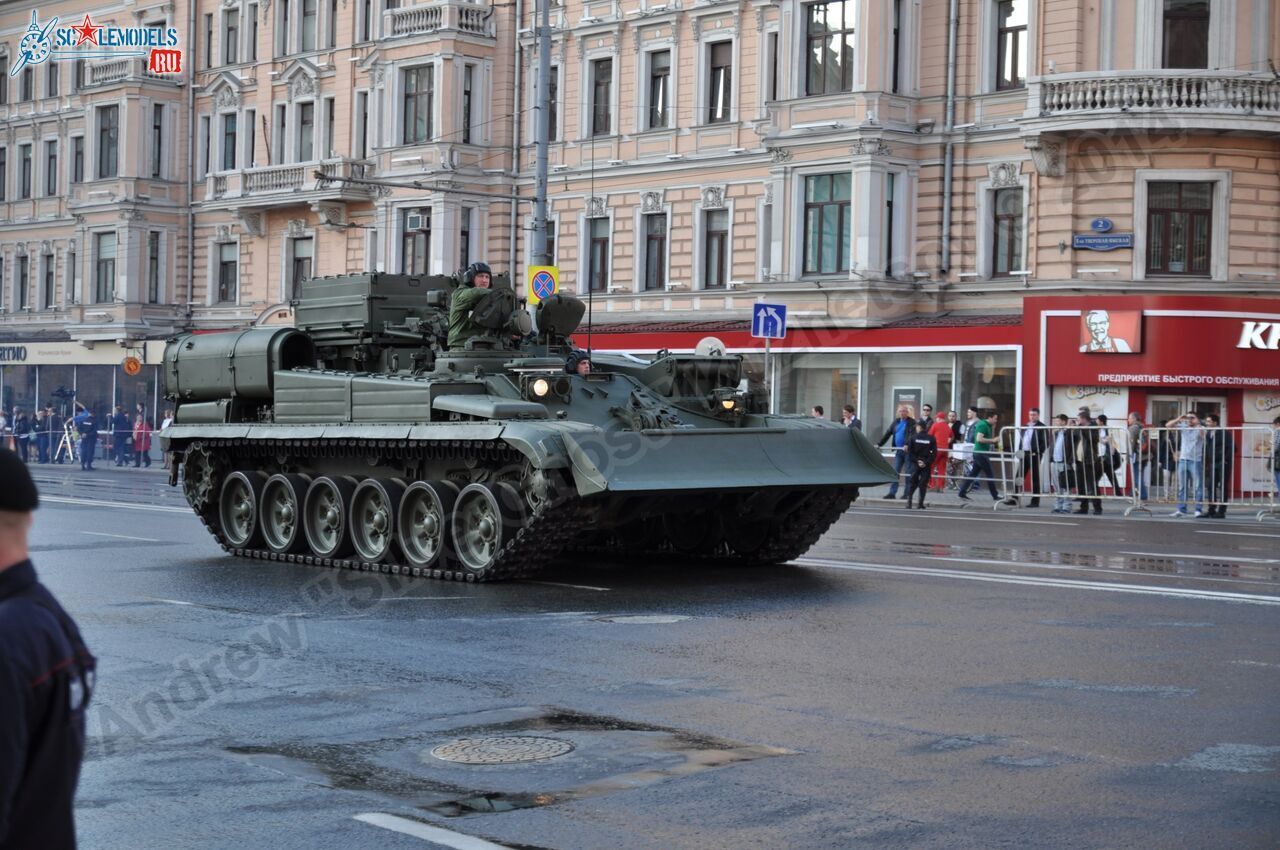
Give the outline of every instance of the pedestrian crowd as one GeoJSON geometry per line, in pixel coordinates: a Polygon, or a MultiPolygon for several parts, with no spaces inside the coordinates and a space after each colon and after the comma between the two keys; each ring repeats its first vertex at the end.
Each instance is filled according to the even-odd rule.
{"type": "MultiPolygon", "coordinates": [[[[117,405],[105,421],[100,421],[89,406],[75,401],[69,416],[64,409],[60,414],[52,402],[31,413],[19,406],[13,407],[8,417],[0,411],[0,433],[5,447],[11,448],[23,463],[56,464],[78,461],[82,470],[93,471],[100,440],[115,466],[150,467],[154,426],[144,404],[138,403],[133,414],[126,413],[123,405],[117,405]]],[[[170,425],[174,414],[168,409],[159,429],[170,425]]],[[[168,467],[170,459],[166,456],[163,464],[168,467]]]]}

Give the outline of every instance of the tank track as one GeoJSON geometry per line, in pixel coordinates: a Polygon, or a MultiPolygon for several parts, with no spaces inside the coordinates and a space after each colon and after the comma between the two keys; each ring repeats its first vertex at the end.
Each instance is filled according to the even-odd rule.
{"type": "MultiPolygon", "coordinates": [[[[448,581],[481,582],[519,579],[537,574],[573,540],[581,535],[589,520],[587,508],[575,497],[541,505],[529,514],[528,521],[506,543],[493,566],[481,573],[461,569],[416,567],[386,562],[372,563],[352,557],[332,558],[303,553],[283,554],[264,549],[231,546],[213,518],[217,507],[194,511],[224,551],[237,557],[286,562],[324,568],[386,573],[448,581]]],[[[366,454],[371,447],[390,453],[402,452],[408,458],[456,458],[481,456],[492,460],[513,459],[519,455],[503,444],[489,441],[461,440],[435,445],[424,445],[407,441],[290,441],[208,440],[201,444],[231,457],[234,461],[285,454],[314,458],[336,458],[366,454]]]]}

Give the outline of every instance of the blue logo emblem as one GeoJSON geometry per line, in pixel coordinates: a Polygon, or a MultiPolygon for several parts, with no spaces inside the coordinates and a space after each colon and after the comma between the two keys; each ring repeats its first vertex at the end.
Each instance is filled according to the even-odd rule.
{"type": "Polygon", "coordinates": [[[9,70],[9,77],[15,77],[28,66],[41,64],[47,61],[61,61],[88,58],[148,57],[148,71],[160,74],[176,74],[181,72],[181,51],[178,47],[178,33],[175,27],[123,27],[94,24],[87,13],[79,26],[57,26],[60,18],[54,17],[41,25],[37,12],[33,10],[29,26],[19,41],[17,58],[9,70]]]}
{"type": "Polygon", "coordinates": [[[41,28],[37,14],[34,9],[31,15],[31,22],[26,32],[19,41],[18,50],[19,55],[9,72],[9,76],[14,77],[28,64],[40,64],[47,60],[53,52],[51,33],[59,19],[55,16],[41,28]]]}

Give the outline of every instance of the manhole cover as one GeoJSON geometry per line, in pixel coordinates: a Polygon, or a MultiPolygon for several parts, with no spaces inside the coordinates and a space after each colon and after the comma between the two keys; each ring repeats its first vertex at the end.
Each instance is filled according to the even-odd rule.
{"type": "Polygon", "coordinates": [[[509,736],[462,739],[435,747],[430,751],[432,756],[445,761],[468,764],[506,764],[550,759],[569,753],[574,749],[574,745],[566,741],[551,738],[531,736],[509,736]]]}

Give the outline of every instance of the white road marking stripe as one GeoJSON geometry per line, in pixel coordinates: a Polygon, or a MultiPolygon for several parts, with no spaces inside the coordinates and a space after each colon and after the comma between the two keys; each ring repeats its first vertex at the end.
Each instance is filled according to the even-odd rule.
{"type": "Polygon", "coordinates": [[[184,606],[196,606],[196,603],[185,601],[160,598],[149,598],[153,601],[184,606]]]}
{"type": "Polygon", "coordinates": [[[81,505],[100,507],[123,508],[132,510],[155,511],[185,514],[194,517],[190,508],[107,501],[66,497],[40,496],[41,501],[51,503],[81,505]]]}
{"type": "Polygon", "coordinates": [[[1280,597],[1217,591],[1201,591],[1173,588],[1159,588],[1126,584],[1082,581],[1029,576],[1008,576],[952,570],[859,563],[802,558],[791,562],[799,565],[856,571],[955,579],[984,582],[1081,590],[1093,590],[1137,594],[1268,605],[1280,605],[1280,597]]]}
{"type": "Polygon", "coordinates": [[[159,539],[124,535],[89,531],[83,531],[80,533],[88,535],[115,538],[145,542],[164,542],[159,539]]]}
{"type": "MultiPolygon", "coordinates": [[[[923,559],[950,562],[1047,569],[1083,572],[1092,572],[1113,575],[1124,575],[1118,569],[1092,568],[1061,564],[1041,564],[1018,561],[940,556],[919,556],[923,559]]],[[[1219,583],[1259,585],[1271,588],[1277,587],[1275,581],[1222,578],[1210,576],[1183,576],[1169,576],[1169,577],[1199,581],[1211,581],[1219,583]]]]}
{"type": "Polygon", "coordinates": [[[544,585],[604,592],[610,591],[612,588],[561,583],[557,582],[534,580],[530,580],[525,583],[530,583],[544,585]]]}
{"type": "Polygon", "coordinates": [[[446,600],[468,599],[472,597],[464,596],[429,596],[425,597],[415,596],[405,596],[403,597],[390,597],[380,600],[384,602],[411,601],[446,600]]]}
{"type": "Polygon", "coordinates": [[[1280,559],[1264,559],[1241,557],[1230,557],[1207,555],[1172,553],[1162,553],[1127,551],[1118,553],[1121,554],[1170,559],[1186,559],[1219,562],[1233,562],[1263,564],[1275,564],[1280,563],[1280,559]]]}
{"type": "MultiPolygon", "coordinates": [[[[913,509],[907,514],[894,513],[893,517],[913,517],[925,519],[964,520],[973,519],[980,516],[990,516],[1001,522],[1013,524],[1031,524],[1057,526],[1077,526],[1078,522],[1068,521],[1008,519],[994,512],[989,513],[981,510],[957,511],[947,511],[948,515],[944,515],[943,511],[932,509],[927,509],[923,511],[913,509]]],[[[871,513],[868,509],[848,511],[852,513],[871,513]]],[[[876,511],[879,515],[884,516],[883,511],[876,511]]]]}
{"type": "Polygon", "coordinates": [[[1280,535],[1273,534],[1255,533],[1227,531],[1209,530],[1197,530],[1196,533],[1203,534],[1256,537],[1261,537],[1271,539],[1280,539],[1280,535]]]}
{"type": "Polygon", "coordinates": [[[422,822],[385,813],[359,813],[353,817],[358,821],[399,833],[415,837],[457,850],[510,850],[506,846],[464,834],[429,825],[422,822]]]}

